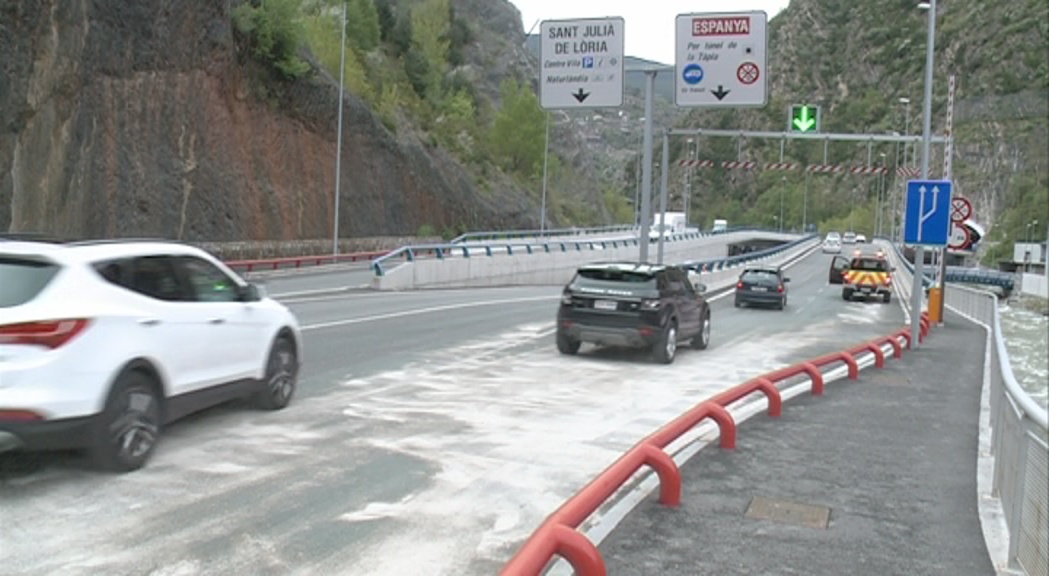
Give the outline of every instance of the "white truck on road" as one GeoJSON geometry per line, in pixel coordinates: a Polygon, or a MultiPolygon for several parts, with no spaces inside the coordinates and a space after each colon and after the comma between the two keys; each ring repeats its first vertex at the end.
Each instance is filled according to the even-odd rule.
{"type": "Polygon", "coordinates": [[[686,232],[686,218],[684,212],[666,212],[661,214],[655,214],[653,218],[653,223],[650,232],[650,238],[658,239],[660,232],[665,236],[669,236],[675,234],[680,234],[686,232]]]}

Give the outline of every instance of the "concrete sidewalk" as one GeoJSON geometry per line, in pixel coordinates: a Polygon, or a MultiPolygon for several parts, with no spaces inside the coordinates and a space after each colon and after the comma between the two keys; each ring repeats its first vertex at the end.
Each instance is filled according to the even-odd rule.
{"type": "Polygon", "coordinates": [[[610,575],[846,575],[995,575],[982,533],[977,502],[977,467],[980,399],[983,382],[985,331],[951,314],[945,326],[934,328],[922,347],[898,360],[889,358],[884,369],[867,368],[856,381],[840,380],[828,385],[823,398],[804,394],[785,403],[782,418],[772,419],[763,412],[740,424],[736,450],[723,451],[715,444],[705,447],[682,468],[684,487],[681,507],[663,508],[653,492],[600,544],[610,575]]]}

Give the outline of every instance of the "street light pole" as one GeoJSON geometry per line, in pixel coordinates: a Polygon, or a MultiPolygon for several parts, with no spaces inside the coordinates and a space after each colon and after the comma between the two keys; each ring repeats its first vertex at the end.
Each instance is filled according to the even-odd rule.
{"type": "Polygon", "coordinates": [[[784,190],[786,185],[785,182],[786,178],[783,175],[781,178],[780,201],[780,205],[778,227],[778,231],[781,232],[783,231],[784,209],[784,190]]]}
{"type": "Polygon", "coordinates": [[[550,121],[550,112],[547,111],[545,121],[545,139],[543,164],[542,187],[541,212],[541,221],[540,230],[541,236],[545,235],[546,214],[547,186],[548,163],[549,147],[550,121]]]}
{"type": "MultiPolygon", "coordinates": [[[[937,0],[932,0],[928,3],[927,22],[927,38],[926,61],[924,92],[921,173],[921,180],[928,180],[929,174],[931,134],[932,91],[934,64],[935,30],[937,0]]],[[[911,298],[911,345],[915,348],[920,347],[920,335],[922,304],[923,299],[924,261],[925,253],[923,244],[916,244],[915,249],[914,274],[911,298]]]]}
{"type": "MultiPolygon", "coordinates": [[[[684,172],[684,204],[685,226],[688,227],[690,206],[692,166],[688,164],[684,172]]],[[[687,138],[686,158],[689,162],[693,159],[692,152],[692,148],[693,138],[687,138]]],[[[697,150],[698,148],[698,141],[697,143],[697,150]]]]}
{"type": "Polygon", "coordinates": [[[883,171],[879,173],[878,193],[877,205],[876,226],[875,234],[880,238],[883,234],[884,210],[884,204],[883,199],[885,191],[885,175],[884,170],[886,167],[886,153],[880,153],[882,167],[883,171]]]}
{"type": "Polygon", "coordinates": [[[341,39],[340,72],[337,123],[337,148],[335,172],[335,182],[333,220],[333,246],[332,250],[333,256],[338,256],[339,222],[340,186],[341,168],[342,129],[344,85],[346,30],[346,3],[344,2],[342,8],[342,15],[341,22],[342,30],[341,39]]]}

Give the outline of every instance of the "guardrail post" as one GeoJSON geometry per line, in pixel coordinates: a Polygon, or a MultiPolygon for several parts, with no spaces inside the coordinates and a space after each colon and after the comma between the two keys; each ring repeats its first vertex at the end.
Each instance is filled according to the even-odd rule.
{"type": "Polygon", "coordinates": [[[852,354],[845,352],[840,352],[840,358],[848,365],[848,376],[850,380],[854,380],[858,379],[859,373],[859,369],[858,364],[852,354]]]}
{"type": "Polygon", "coordinates": [[[912,337],[910,333],[909,329],[905,329],[898,332],[895,336],[899,337],[902,336],[906,341],[906,347],[908,350],[912,349],[912,337]]]}
{"type": "Polygon", "coordinates": [[[894,358],[901,358],[903,354],[902,352],[902,348],[896,336],[890,336],[885,339],[893,348],[893,354],[894,358]]]}
{"type": "Polygon", "coordinates": [[[802,363],[802,367],[809,376],[811,381],[811,394],[816,396],[823,395],[824,391],[824,380],[822,372],[816,365],[810,362],[802,363]]]}
{"type": "Polygon", "coordinates": [[[435,248],[435,255],[437,259],[439,259],[443,260],[444,258],[444,249],[440,247],[436,247],[438,248],[435,248]]]}
{"type": "Polygon", "coordinates": [[[405,252],[407,261],[412,262],[414,262],[415,256],[414,250],[410,247],[405,250],[405,252]]]}
{"type": "Polygon", "coordinates": [[[680,505],[682,489],[682,481],[680,472],[675,462],[665,451],[651,444],[644,444],[640,448],[645,463],[655,471],[659,479],[660,485],[660,503],[665,506],[676,507],[680,505]]]}
{"type": "Polygon", "coordinates": [[[756,380],[758,386],[765,394],[768,400],[768,415],[771,417],[780,417],[782,413],[782,401],[781,394],[772,381],[767,378],[760,378],[756,380]]]}
{"type": "Polygon", "coordinates": [[[484,247],[486,254],[486,256],[492,256],[492,250],[490,245],[486,244],[484,247]]]}
{"type": "Polygon", "coordinates": [[[465,258],[469,258],[470,256],[469,250],[467,247],[463,247],[462,250],[464,259],[465,258]]]}
{"type": "Polygon", "coordinates": [[[880,346],[872,342],[867,344],[866,347],[868,349],[874,354],[875,358],[875,366],[878,368],[884,368],[885,364],[885,358],[884,353],[880,346]]]}
{"type": "Polygon", "coordinates": [[[711,402],[707,402],[710,416],[715,420],[719,427],[720,437],[720,447],[723,449],[735,449],[736,445],[737,432],[736,425],[732,416],[723,406],[711,402]]]}
{"type": "Polygon", "coordinates": [[[556,543],[556,552],[570,563],[578,576],[606,576],[607,570],[605,563],[598,550],[585,536],[574,529],[562,524],[556,524],[551,527],[551,535],[556,543]]]}

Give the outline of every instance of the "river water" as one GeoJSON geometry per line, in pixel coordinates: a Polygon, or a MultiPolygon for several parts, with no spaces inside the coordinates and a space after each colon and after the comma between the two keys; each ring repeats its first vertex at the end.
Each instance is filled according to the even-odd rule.
{"type": "Polygon", "coordinates": [[[1013,372],[1018,382],[1040,406],[1049,407],[1049,317],[1026,308],[1016,301],[1001,303],[1000,310],[1001,327],[1013,372]]]}

